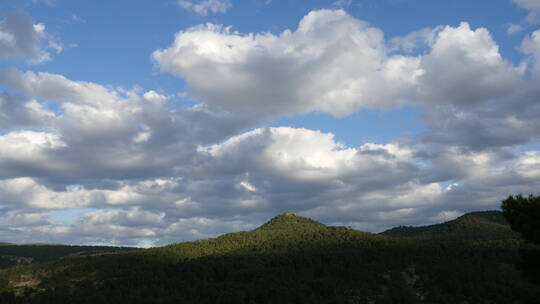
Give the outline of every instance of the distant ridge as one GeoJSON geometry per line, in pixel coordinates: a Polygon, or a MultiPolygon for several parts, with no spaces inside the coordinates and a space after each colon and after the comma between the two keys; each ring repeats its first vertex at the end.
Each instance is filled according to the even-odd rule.
{"type": "Polygon", "coordinates": [[[453,220],[438,224],[422,226],[402,226],[393,228],[380,233],[383,235],[402,238],[448,239],[452,239],[469,240],[473,239],[478,240],[492,240],[513,238],[520,239],[519,235],[511,229],[500,211],[482,211],[478,212],[473,212],[465,214],[453,220]]]}

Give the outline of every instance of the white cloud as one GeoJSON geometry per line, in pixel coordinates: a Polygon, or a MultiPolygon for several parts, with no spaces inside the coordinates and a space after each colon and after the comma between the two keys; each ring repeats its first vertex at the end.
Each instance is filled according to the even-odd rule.
{"type": "Polygon", "coordinates": [[[12,176],[25,176],[16,168],[22,164],[26,167],[37,172],[44,170],[57,170],[63,167],[62,162],[51,161],[48,155],[65,147],[66,145],[58,135],[50,133],[29,131],[14,131],[0,136],[0,166],[3,172],[0,173],[0,177],[6,178],[12,176]]]}
{"type": "Polygon", "coordinates": [[[184,197],[184,195],[174,193],[179,186],[177,179],[151,179],[138,182],[129,182],[119,183],[115,189],[87,189],[81,186],[75,187],[66,187],[66,189],[59,190],[51,189],[40,183],[38,179],[23,177],[0,180],[0,192],[3,197],[2,204],[16,209],[25,206],[28,208],[42,210],[64,209],[85,207],[100,208],[132,208],[135,206],[144,206],[150,203],[165,203],[172,204],[174,200],[184,197]]]}
{"type": "Polygon", "coordinates": [[[214,13],[226,13],[232,6],[230,0],[203,0],[197,1],[180,0],[176,3],[185,10],[192,11],[197,14],[202,16],[206,16],[209,12],[214,13]]]}
{"type": "Polygon", "coordinates": [[[516,5],[524,9],[529,11],[529,13],[526,19],[526,21],[529,25],[533,25],[537,24],[540,20],[540,2],[537,0],[512,0],[516,5]]]}
{"type": "MultiPolygon", "coordinates": [[[[0,195],[7,212],[0,209],[0,215],[34,218],[42,210],[68,210],[72,208],[93,208],[70,224],[55,223],[48,214],[43,214],[42,221],[21,226],[19,233],[48,240],[93,243],[134,244],[150,239],[158,245],[174,241],[204,238],[226,232],[250,229],[278,213],[288,211],[296,212],[332,224],[346,223],[357,228],[379,231],[393,225],[432,222],[449,212],[453,214],[470,210],[496,208],[500,199],[509,193],[534,191],[540,183],[538,166],[540,159],[536,152],[526,152],[505,160],[492,153],[463,152],[456,148],[449,152],[435,151],[435,157],[417,157],[418,150],[398,144],[365,144],[356,148],[346,147],[334,140],[332,134],[303,129],[285,128],[255,129],[234,137],[222,143],[199,149],[197,159],[191,164],[193,171],[177,178],[146,179],[138,182],[122,181],[108,189],[79,186],[63,190],[50,189],[39,183],[39,179],[23,178],[4,179],[0,183],[0,195]],[[459,180],[454,186],[443,188],[439,182],[425,180],[425,176],[438,172],[455,172],[440,181],[459,180]]],[[[7,240],[18,234],[4,232],[0,230],[0,235],[5,235],[7,240]]]]}
{"type": "MultiPolygon", "coordinates": [[[[363,176],[367,184],[374,184],[370,179],[381,180],[376,174],[382,171],[389,173],[395,178],[388,178],[387,182],[392,183],[396,178],[408,173],[400,171],[409,169],[414,172],[414,166],[410,164],[411,152],[394,144],[381,145],[371,144],[365,144],[358,148],[347,148],[333,140],[333,134],[323,133],[311,130],[283,127],[279,128],[257,129],[230,139],[223,143],[200,149],[201,153],[208,154],[211,158],[207,163],[216,166],[210,170],[212,175],[216,172],[241,174],[248,171],[252,177],[254,173],[264,176],[299,182],[350,179],[354,178],[359,185],[363,183],[357,179],[363,176]]],[[[251,184],[257,188],[258,184],[251,184]]]]}
{"type": "MultiPolygon", "coordinates": [[[[52,182],[63,182],[69,180],[73,183],[90,178],[129,177],[150,177],[156,174],[169,175],[183,167],[185,162],[196,153],[197,144],[206,144],[221,140],[253,124],[253,119],[228,113],[208,111],[202,104],[191,108],[176,109],[170,108],[169,97],[153,91],[143,92],[105,87],[94,83],[69,80],[60,75],[44,73],[23,72],[18,70],[0,70],[0,84],[22,93],[53,104],[59,113],[55,114],[49,111],[45,105],[34,100],[19,104],[13,97],[0,99],[0,107],[9,109],[5,116],[0,115],[0,125],[7,131],[19,128],[41,128],[61,139],[66,147],[53,153],[43,153],[39,155],[43,164],[63,164],[58,167],[39,172],[52,182]],[[8,116],[10,112],[19,116],[15,117],[8,116]]],[[[9,173],[18,176],[35,176],[38,172],[31,166],[45,167],[29,160],[22,163],[5,159],[0,165],[10,169],[9,173]]]]}
{"type": "Polygon", "coordinates": [[[509,35],[514,35],[520,32],[524,29],[522,25],[518,24],[508,24],[507,33],[509,35]]]}
{"type": "Polygon", "coordinates": [[[520,175],[527,179],[540,180],[540,151],[530,151],[524,153],[517,159],[515,167],[516,172],[520,175]]]}
{"type": "Polygon", "coordinates": [[[42,225],[46,225],[50,223],[45,217],[49,214],[44,213],[15,211],[8,211],[0,215],[0,230],[3,228],[11,229],[20,227],[37,226],[42,225]]]}
{"type": "Polygon", "coordinates": [[[496,167],[498,163],[504,161],[496,153],[484,151],[471,151],[461,146],[452,146],[450,144],[439,146],[430,146],[429,156],[423,158],[429,161],[430,166],[423,171],[425,182],[440,182],[444,181],[482,178],[490,174],[492,169],[496,167]]]}
{"type": "Polygon", "coordinates": [[[4,19],[0,20],[0,60],[14,60],[27,59],[31,62],[38,63],[50,60],[52,55],[49,50],[52,49],[56,53],[60,53],[63,47],[49,34],[45,30],[45,25],[41,24],[34,24],[30,16],[23,12],[9,12],[4,19]]]}
{"type": "Polygon", "coordinates": [[[101,105],[105,105],[113,103],[120,98],[119,92],[105,88],[105,87],[91,82],[75,81],[70,80],[61,75],[42,72],[36,73],[30,71],[25,72],[15,69],[5,69],[0,71],[0,82],[4,85],[20,91],[32,96],[38,96],[47,99],[80,104],[101,105]]]}
{"type": "Polygon", "coordinates": [[[500,56],[497,45],[484,27],[473,31],[467,23],[462,23],[457,27],[446,26],[423,30],[411,36],[393,39],[391,44],[405,50],[413,50],[419,41],[429,47],[425,55],[411,56],[389,54],[382,31],[352,17],[341,10],[320,10],[311,12],[303,18],[295,31],[287,30],[278,35],[269,33],[243,34],[233,31],[228,27],[210,24],[194,27],[176,34],[175,40],[171,48],[155,51],[152,56],[161,70],[183,78],[187,83],[189,92],[193,97],[211,106],[224,108],[231,111],[249,113],[264,117],[301,114],[317,111],[327,112],[337,116],[347,115],[363,108],[393,109],[408,104],[455,104],[461,106],[474,106],[486,101],[503,97],[516,86],[520,79],[520,70],[512,66],[500,56]]]}
{"type": "Polygon", "coordinates": [[[532,72],[534,77],[538,80],[540,80],[540,30],[535,31],[525,38],[522,44],[521,49],[524,53],[531,55],[532,59],[532,72]]]}
{"type": "Polygon", "coordinates": [[[512,66],[501,57],[498,47],[486,29],[480,28],[472,31],[468,23],[462,23],[457,27],[446,26],[438,33],[429,53],[423,57],[420,67],[424,71],[419,89],[421,94],[430,102],[436,102],[440,104],[454,104],[460,106],[468,106],[477,105],[488,100],[494,100],[502,98],[513,92],[520,81],[520,71],[512,66]]]}
{"type": "Polygon", "coordinates": [[[5,179],[0,181],[0,191],[3,197],[3,205],[14,206],[17,208],[42,209],[60,209],[65,208],[85,206],[89,204],[91,198],[87,192],[78,191],[64,192],[58,192],[50,190],[38,183],[33,179],[21,177],[22,178],[5,179]]]}
{"type": "Polygon", "coordinates": [[[171,48],[154,52],[153,57],[162,70],[184,78],[193,96],[210,105],[241,112],[247,112],[265,116],[305,113],[317,110],[329,112],[339,116],[348,114],[361,107],[391,108],[396,106],[397,92],[403,93],[402,87],[416,80],[416,60],[403,57],[387,58],[384,50],[383,35],[381,31],[340,11],[321,10],[312,12],[304,17],[296,31],[287,30],[277,36],[269,33],[243,35],[225,27],[209,24],[192,28],[186,31],[177,33],[175,41],[171,48]],[[392,87],[380,88],[389,79],[396,81],[392,87]]]}

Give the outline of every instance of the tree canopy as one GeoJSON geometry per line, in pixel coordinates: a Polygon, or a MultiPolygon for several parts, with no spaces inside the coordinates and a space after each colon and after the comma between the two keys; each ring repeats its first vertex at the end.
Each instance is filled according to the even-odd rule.
{"type": "Polygon", "coordinates": [[[540,284],[540,196],[534,196],[524,197],[520,194],[515,196],[509,196],[506,200],[502,201],[502,206],[503,214],[509,223],[512,229],[520,233],[524,239],[528,242],[521,250],[522,261],[519,265],[519,267],[527,278],[534,283],[540,284]]]}

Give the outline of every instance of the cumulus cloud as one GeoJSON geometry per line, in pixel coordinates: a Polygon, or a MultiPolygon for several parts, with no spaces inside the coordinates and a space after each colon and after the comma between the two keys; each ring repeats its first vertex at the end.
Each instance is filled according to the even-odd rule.
{"type": "MultiPolygon", "coordinates": [[[[262,171],[261,177],[272,177],[285,181],[311,182],[336,181],[340,179],[354,179],[357,186],[366,185],[378,185],[382,187],[387,187],[382,179],[376,176],[376,172],[391,172],[391,179],[388,175],[384,178],[389,185],[401,177],[410,174],[409,170],[414,172],[415,166],[410,163],[411,152],[406,149],[393,144],[384,145],[366,144],[357,149],[346,148],[341,144],[334,141],[333,134],[327,134],[311,130],[283,127],[279,128],[257,129],[232,138],[223,143],[198,150],[203,154],[207,154],[211,159],[204,161],[211,167],[209,176],[219,172],[241,174],[252,171],[250,177],[258,171],[262,171]],[[362,176],[366,181],[362,183],[362,176]]],[[[258,182],[249,183],[255,188],[260,189],[258,182]]]]}
{"type": "MultiPolygon", "coordinates": [[[[2,166],[12,174],[18,176],[41,177],[49,183],[64,183],[69,180],[76,184],[80,180],[103,178],[139,178],[171,175],[176,170],[181,170],[184,163],[194,155],[198,144],[206,144],[223,139],[254,123],[253,119],[224,112],[209,111],[202,105],[174,110],[169,107],[169,98],[154,91],[139,92],[135,90],[111,89],[94,83],[73,81],[56,74],[24,72],[16,69],[0,70],[0,84],[35,98],[46,99],[55,104],[59,113],[55,114],[36,101],[21,103],[4,98],[0,104],[21,117],[27,120],[26,124],[7,115],[2,121],[7,131],[18,126],[29,127],[41,126],[46,132],[26,132],[25,136],[17,135],[18,141],[29,134],[33,136],[53,136],[64,145],[53,153],[43,153],[28,159],[26,163],[7,157],[2,161],[2,166]],[[62,164],[52,168],[48,164],[62,164]]],[[[11,139],[16,133],[11,132],[0,137],[15,145],[15,141],[11,139]]],[[[7,149],[18,159],[22,155],[7,145],[2,149],[7,149]]]]}
{"type": "Polygon", "coordinates": [[[422,94],[431,102],[437,101],[441,104],[451,104],[459,106],[471,106],[490,100],[494,100],[502,98],[514,91],[520,80],[520,70],[512,66],[501,58],[497,44],[493,40],[487,30],[483,28],[472,30],[467,23],[462,23],[457,27],[446,26],[439,32],[436,39],[427,55],[423,57],[421,66],[424,71],[420,89],[422,94]]]}
{"type": "Polygon", "coordinates": [[[202,0],[198,2],[194,1],[182,0],[177,1],[177,5],[186,10],[191,11],[201,16],[206,16],[209,12],[214,13],[226,13],[232,6],[230,0],[202,0]]]}
{"type": "MultiPolygon", "coordinates": [[[[538,101],[540,72],[540,64],[538,64],[540,56],[540,31],[535,31],[523,39],[520,49],[527,57],[519,68],[522,74],[528,75],[518,81],[512,76],[507,76],[513,85],[503,88],[504,85],[497,88],[486,85],[482,90],[477,83],[475,89],[467,92],[465,86],[456,87],[460,92],[455,94],[447,93],[456,96],[462,96],[464,101],[473,96],[484,96],[491,94],[490,100],[481,106],[473,107],[459,107],[453,104],[434,107],[426,107],[422,117],[427,127],[424,136],[425,141],[439,145],[454,145],[461,146],[474,150],[499,149],[505,147],[514,147],[538,142],[540,126],[536,117],[540,114],[540,109],[538,101]]],[[[504,78],[504,72],[500,70],[499,77],[504,78]]],[[[468,79],[472,82],[476,80],[468,79]]]]}
{"type": "Polygon", "coordinates": [[[190,94],[209,105],[237,112],[253,113],[262,117],[301,114],[317,111],[327,112],[337,116],[344,116],[363,108],[392,109],[408,104],[455,104],[459,106],[473,106],[491,99],[496,99],[508,93],[519,81],[521,71],[502,59],[497,46],[485,28],[473,29],[465,22],[456,27],[439,27],[432,30],[427,29],[410,36],[393,39],[389,49],[381,31],[339,10],[320,10],[311,12],[302,19],[296,31],[286,30],[277,36],[271,33],[243,34],[234,31],[230,28],[212,24],[200,25],[178,33],[171,48],[155,51],[152,56],[161,70],[183,78],[187,83],[190,94]],[[428,42],[429,49],[423,57],[388,53],[397,48],[411,51],[419,40],[428,42]]]}
{"type": "Polygon", "coordinates": [[[28,59],[32,62],[37,63],[50,60],[51,56],[50,49],[59,54],[62,50],[62,46],[54,40],[52,36],[45,31],[45,25],[41,24],[34,24],[30,16],[23,12],[11,12],[6,14],[4,18],[0,20],[0,60],[13,60],[28,59]]]}
{"type": "Polygon", "coordinates": [[[394,107],[403,83],[414,82],[417,76],[416,69],[417,62],[404,57],[386,58],[382,32],[362,21],[353,18],[342,11],[313,11],[303,18],[296,31],[287,30],[277,36],[269,33],[243,35],[233,31],[228,27],[210,24],[199,26],[177,33],[174,43],[170,48],[153,52],[153,57],[161,70],[184,78],[192,95],[205,103],[237,112],[253,113],[262,116],[273,116],[306,113],[317,110],[329,112],[340,116],[348,114],[360,107],[376,107],[389,108],[394,107]],[[386,79],[397,80],[393,87],[382,87],[386,79]]]}

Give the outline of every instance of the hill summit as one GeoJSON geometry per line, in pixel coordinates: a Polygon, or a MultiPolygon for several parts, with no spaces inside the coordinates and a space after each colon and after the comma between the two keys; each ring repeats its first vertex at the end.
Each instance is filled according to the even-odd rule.
{"type": "Polygon", "coordinates": [[[267,222],[255,230],[283,229],[287,229],[310,228],[321,228],[326,227],[325,225],[309,218],[299,216],[294,213],[284,213],[274,217],[267,222]]]}

